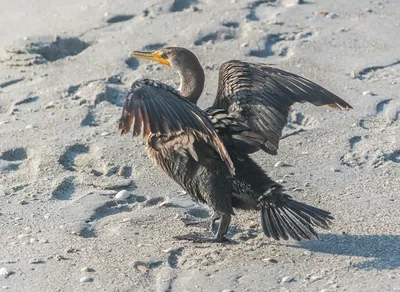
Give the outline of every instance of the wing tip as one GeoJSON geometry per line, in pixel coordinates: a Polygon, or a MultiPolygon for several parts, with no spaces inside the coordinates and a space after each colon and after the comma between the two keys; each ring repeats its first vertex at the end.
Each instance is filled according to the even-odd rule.
{"type": "Polygon", "coordinates": [[[349,104],[344,102],[345,103],[341,103],[335,102],[336,103],[328,104],[329,107],[341,110],[349,110],[354,108],[349,104]]]}
{"type": "Polygon", "coordinates": [[[122,118],[119,123],[119,128],[121,131],[121,135],[126,134],[129,132],[129,129],[126,128],[125,124],[122,120],[122,118]]]}
{"type": "Polygon", "coordinates": [[[121,135],[126,134],[129,132],[131,127],[133,123],[133,115],[131,115],[128,113],[124,111],[121,118],[120,117],[119,124],[119,128],[121,131],[121,135]]]}

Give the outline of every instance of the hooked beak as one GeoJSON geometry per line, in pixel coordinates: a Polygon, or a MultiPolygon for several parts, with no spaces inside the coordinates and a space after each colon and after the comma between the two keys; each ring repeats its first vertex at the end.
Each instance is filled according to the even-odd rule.
{"type": "Polygon", "coordinates": [[[171,66],[165,55],[162,51],[146,52],[136,51],[132,51],[129,55],[129,57],[134,58],[138,58],[147,59],[153,61],[155,61],[164,65],[171,66]]]}

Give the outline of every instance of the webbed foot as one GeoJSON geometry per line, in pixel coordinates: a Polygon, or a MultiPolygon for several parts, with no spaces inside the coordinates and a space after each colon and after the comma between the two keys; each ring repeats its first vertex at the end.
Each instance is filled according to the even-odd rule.
{"type": "Polygon", "coordinates": [[[190,233],[188,234],[175,236],[172,238],[179,240],[184,240],[191,241],[197,243],[235,243],[235,242],[229,239],[224,236],[212,236],[208,237],[203,234],[195,233],[190,233]]]}

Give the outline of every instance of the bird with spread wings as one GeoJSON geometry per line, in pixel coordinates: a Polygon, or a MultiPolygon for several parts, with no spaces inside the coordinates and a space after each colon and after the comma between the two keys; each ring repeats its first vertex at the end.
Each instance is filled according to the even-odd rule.
{"type": "MultiPolygon", "coordinates": [[[[349,104],[331,92],[311,81],[297,75],[260,63],[252,63],[234,60],[223,63],[220,68],[217,95],[213,105],[209,109],[201,110],[196,104],[203,90],[205,79],[204,72],[196,56],[188,50],[180,47],[169,47],[153,52],[131,52],[130,57],[149,59],[171,67],[177,70],[180,76],[180,86],[177,90],[161,82],[148,79],[142,79],[135,81],[126,95],[119,127],[123,134],[128,133],[132,127],[134,137],[142,134],[147,144],[148,154],[164,172],[182,187],[192,198],[209,206],[214,210],[214,215],[209,220],[213,237],[195,233],[177,236],[177,239],[205,242],[214,241],[219,242],[227,240],[226,236],[234,210],[260,210],[262,227],[266,236],[279,240],[292,238],[296,240],[317,238],[315,227],[328,228],[333,218],[329,212],[297,201],[285,193],[283,187],[268,176],[265,172],[249,155],[260,150],[276,156],[283,129],[287,122],[292,105],[297,102],[301,103],[308,102],[318,106],[326,105],[338,109],[352,109],[349,104]]],[[[192,225],[198,222],[185,222],[192,225]]]]}

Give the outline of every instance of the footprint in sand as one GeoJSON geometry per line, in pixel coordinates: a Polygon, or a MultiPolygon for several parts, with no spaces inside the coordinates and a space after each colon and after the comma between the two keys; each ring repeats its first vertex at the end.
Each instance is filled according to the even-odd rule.
{"type": "Polygon", "coordinates": [[[261,46],[256,49],[250,49],[247,55],[261,58],[265,58],[276,55],[280,57],[289,57],[294,54],[292,51],[299,40],[305,41],[314,34],[311,32],[295,32],[293,33],[278,33],[268,34],[264,39],[261,46]]]}
{"type": "Polygon", "coordinates": [[[67,146],[64,152],[60,157],[59,159],[59,163],[63,166],[64,169],[72,171],[76,171],[76,167],[75,162],[76,158],[80,155],[85,154],[89,152],[89,146],[82,144],[73,144],[75,145],[67,146]]]}
{"type": "Polygon", "coordinates": [[[3,63],[8,66],[28,66],[56,61],[65,57],[78,55],[89,47],[90,43],[84,41],[77,37],[58,37],[54,38],[45,36],[35,37],[35,41],[27,43],[21,45],[22,48],[12,48],[7,50],[8,56],[3,63]]]}
{"type": "Polygon", "coordinates": [[[75,182],[75,178],[71,176],[58,181],[56,179],[56,181],[52,183],[54,184],[52,193],[51,195],[52,199],[61,200],[69,200],[74,193],[76,189],[75,182]]]}
{"type": "Polygon", "coordinates": [[[11,171],[15,171],[19,170],[21,164],[28,158],[26,149],[23,147],[19,147],[15,148],[12,148],[0,153],[0,173],[7,173],[11,171]]]}
{"type": "Polygon", "coordinates": [[[143,208],[158,207],[163,207],[165,202],[167,202],[167,199],[163,197],[150,198],[138,195],[131,194],[129,198],[124,200],[110,199],[104,202],[88,213],[89,216],[82,221],[86,222],[79,227],[78,235],[85,238],[96,237],[97,235],[96,228],[101,222],[104,218],[126,212],[142,212],[143,208]]]}
{"type": "Polygon", "coordinates": [[[194,45],[198,46],[202,45],[206,43],[213,43],[213,44],[219,41],[224,41],[236,38],[236,34],[235,30],[228,28],[222,28],[214,32],[208,33],[200,32],[196,38],[195,42],[194,40],[194,45]]]}
{"type": "Polygon", "coordinates": [[[108,24],[112,24],[121,22],[125,22],[130,20],[133,19],[135,15],[131,14],[122,14],[120,15],[116,15],[108,18],[106,21],[108,24]]]}
{"type": "Polygon", "coordinates": [[[374,145],[374,141],[367,134],[362,136],[354,136],[349,139],[349,150],[346,154],[342,156],[340,160],[341,164],[345,165],[349,167],[357,168],[361,168],[366,166],[372,168],[376,168],[384,165],[391,162],[400,163],[400,150],[396,149],[385,153],[376,145],[374,145]]]}

